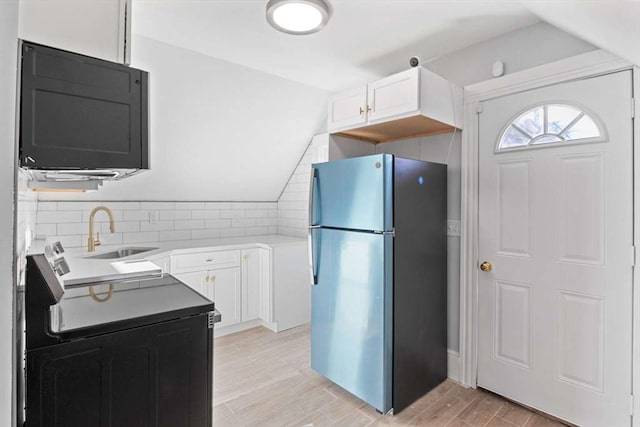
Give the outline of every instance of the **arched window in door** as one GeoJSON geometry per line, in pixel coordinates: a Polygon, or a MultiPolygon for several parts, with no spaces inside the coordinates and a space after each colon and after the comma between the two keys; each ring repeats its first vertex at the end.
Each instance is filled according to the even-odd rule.
{"type": "Polygon", "coordinates": [[[501,134],[497,144],[496,153],[514,149],[546,147],[557,144],[595,142],[602,142],[606,140],[606,131],[600,121],[592,115],[575,106],[557,103],[551,103],[536,106],[519,115],[507,125],[501,134]]]}

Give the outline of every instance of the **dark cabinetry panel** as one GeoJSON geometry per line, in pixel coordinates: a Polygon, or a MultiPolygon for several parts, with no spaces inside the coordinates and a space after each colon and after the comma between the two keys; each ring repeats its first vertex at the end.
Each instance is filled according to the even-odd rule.
{"type": "Polygon", "coordinates": [[[147,73],[143,71],[118,64],[25,42],[22,46],[20,129],[21,166],[32,168],[70,169],[105,168],[136,169],[148,168],[147,73]]]}
{"type": "Polygon", "coordinates": [[[212,370],[212,330],[208,328],[207,316],[203,315],[66,343],[27,352],[27,426],[63,426],[67,427],[108,426],[146,427],[151,426],[211,426],[212,393],[211,386],[212,370]]]}

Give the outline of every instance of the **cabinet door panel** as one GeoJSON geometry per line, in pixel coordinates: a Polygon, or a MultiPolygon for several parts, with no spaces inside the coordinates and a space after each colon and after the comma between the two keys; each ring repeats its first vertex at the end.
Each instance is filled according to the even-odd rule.
{"type": "Polygon", "coordinates": [[[414,68],[371,83],[367,86],[368,88],[367,100],[371,109],[368,114],[368,120],[370,124],[391,117],[417,111],[419,108],[419,68],[414,68]]]}
{"type": "Polygon", "coordinates": [[[261,278],[260,271],[260,256],[259,249],[242,250],[242,321],[246,321],[258,318],[260,309],[260,282],[261,278]]]}
{"type": "Polygon", "coordinates": [[[201,294],[211,299],[213,298],[209,293],[205,286],[205,278],[208,272],[202,271],[196,271],[196,272],[173,274],[173,276],[201,294]]]}
{"type": "Polygon", "coordinates": [[[211,426],[212,392],[211,386],[213,338],[206,314],[69,342],[27,352],[27,418],[29,426],[150,426],[165,427],[183,425],[202,427],[211,426]]]}
{"type": "Polygon", "coordinates": [[[358,125],[366,123],[366,103],[367,91],[365,86],[356,89],[334,95],[329,101],[328,120],[328,131],[338,130],[347,127],[354,127],[358,125]]]}
{"type": "Polygon", "coordinates": [[[216,309],[222,314],[222,321],[215,326],[219,328],[241,322],[241,294],[240,267],[226,269],[214,270],[208,272],[211,280],[208,286],[212,287],[213,293],[210,297],[214,300],[216,309]]]}

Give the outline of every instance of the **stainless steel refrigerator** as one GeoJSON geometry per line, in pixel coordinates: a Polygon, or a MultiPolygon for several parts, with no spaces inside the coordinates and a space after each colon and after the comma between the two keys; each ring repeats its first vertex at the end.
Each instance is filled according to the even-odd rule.
{"type": "Polygon", "coordinates": [[[430,390],[447,377],[447,343],[446,318],[447,308],[446,208],[446,165],[400,158],[386,153],[312,165],[309,213],[309,242],[312,289],[311,344],[311,368],[385,414],[392,409],[397,413],[430,390]]]}

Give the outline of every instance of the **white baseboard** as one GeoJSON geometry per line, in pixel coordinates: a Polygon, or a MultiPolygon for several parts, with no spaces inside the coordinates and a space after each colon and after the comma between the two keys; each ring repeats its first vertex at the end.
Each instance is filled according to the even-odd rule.
{"type": "Polygon", "coordinates": [[[258,326],[262,326],[264,322],[260,319],[255,319],[250,321],[238,323],[220,328],[218,326],[214,326],[214,337],[216,338],[231,334],[237,332],[252,328],[258,326]]]}
{"type": "Polygon", "coordinates": [[[460,382],[460,358],[459,353],[453,350],[449,349],[448,352],[448,378],[456,382],[460,382]]]}

